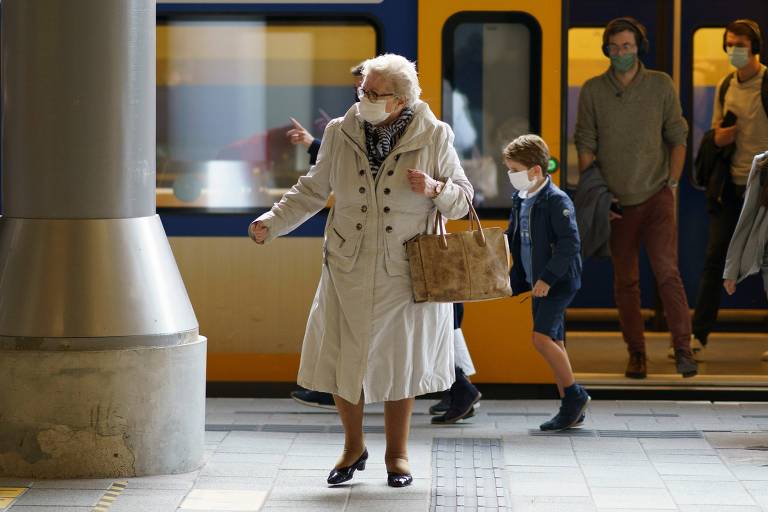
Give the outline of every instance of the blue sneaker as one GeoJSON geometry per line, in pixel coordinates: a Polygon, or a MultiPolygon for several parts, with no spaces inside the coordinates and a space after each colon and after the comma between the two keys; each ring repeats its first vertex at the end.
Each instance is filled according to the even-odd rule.
{"type": "Polygon", "coordinates": [[[331,410],[336,410],[335,403],[332,394],[304,389],[300,389],[290,393],[291,398],[292,398],[303,405],[321,408],[331,410]]]}
{"type": "Polygon", "coordinates": [[[559,412],[550,420],[540,425],[541,431],[560,431],[579,426],[583,423],[586,409],[591,399],[582,386],[575,384],[565,389],[565,395],[562,400],[559,412]]]}

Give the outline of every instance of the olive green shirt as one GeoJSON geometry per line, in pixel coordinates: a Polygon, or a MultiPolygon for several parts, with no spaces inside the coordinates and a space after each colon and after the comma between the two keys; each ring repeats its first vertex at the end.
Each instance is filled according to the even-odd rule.
{"type": "Polygon", "coordinates": [[[587,81],[581,89],[575,133],[575,143],[579,153],[588,152],[595,154],[598,165],[609,189],[624,206],[638,205],[644,202],[665,186],[669,177],[669,146],[686,145],[688,126],[682,115],[680,102],[671,79],[666,73],[646,69],[641,63],[636,75],[627,87],[623,87],[610,70],[587,81]]]}

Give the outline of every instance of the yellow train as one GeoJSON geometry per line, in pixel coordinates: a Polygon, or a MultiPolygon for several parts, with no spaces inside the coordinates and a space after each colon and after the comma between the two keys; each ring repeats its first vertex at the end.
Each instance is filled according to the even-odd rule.
{"type": "MultiPolygon", "coordinates": [[[[714,0],[689,0],[607,3],[590,0],[365,0],[336,3],[315,2],[178,0],[158,3],[157,37],[158,122],[157,205],[200,324],[200,332],[209,338],[208,383],[228,383],[226,391],[253,392],[255,383],[294,383],[306,318],[320,273],[322,233],[326,212],[322,212],[292,234],[266,247],[256,247],[246,236],[247,223],[271,205],[309,166],[304,149],[290,145],[284,135],[292,115],[319,136],[324,122],[345,112],[354,97],[349,68],[375,54],[392,51],[417,61],[425,102],[453,126],[466,170],[481,195],[479,213],[485,225],[506,226],[511,190],[502,171],[501,145],[522,132],[541,133],[562,169],[551,169],[563,188],[575,184],[575,151],[569,142],[580,84],[608,66],[600,51],[601,27],[614,16],[632,15],[648,26],[652,47],[645,64],[671,73],[677,85],[691,129],[691,148],[709,123],[713,86],[728,68],[719,48],[723,27],[736,14],[768,23],[768,8],[761,0],[729,2],[730,10],[714,0]]],[[[467,304],[463,329],[478,371],[473,380],[480,383],[539,385],[553,382],[550,372],[531,346],[530,300],[509,299],[467,304]]],[[[703,198],[685,183],[679,196],[681,269],[690,301],[694,296],[706,237],[703,198]]],[[[595,322],[616,332],[609,264],[597,262],[586,265],[583,289],[569,313],[569,323],[594,328],[595,322]]],[[[755,283],[725,305],[725,315],[752,322],[745,325],[759,341],[768,324],[764,293],[755,283]]],[[[702,377],[701,384],[763,387],[763,366],[731,369],[732,379],[702,377]]],[[[655,299],[651,292],[642,299],[646,314],[653,316],[655,299]]],[[[603,371],[606,385],[620,387],[625,384],[603,371]]],[[[600,370],[574,368],[600,382],[600,370]]],[[[646,267],[643,279],[648,290],[653,281],[646,267]]],[[[465,221],[451,223],[451,230],[464,229],[465,221]]]]}

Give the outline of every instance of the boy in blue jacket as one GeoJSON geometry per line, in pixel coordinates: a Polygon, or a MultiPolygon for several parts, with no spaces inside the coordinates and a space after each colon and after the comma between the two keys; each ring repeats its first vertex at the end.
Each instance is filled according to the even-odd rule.
{"type": "Polygon", "coordinates": [[[503,151],[510,181],[518,192],[514,199],[507,233],[510,243],[513,265],[509,275],[514,296],[531,290],[533,319],[533,345],[544,358],[554,373],[561,399],[561,409],[552,419],[540,425],[541,430],[561,431],[582,424],[590,397],[581,385],[576,384],[564,343],[564,329],[565,311],[581,285],[581,272],[580,241],[574,213],[574,207],[569,197],[554,184],[545,172],[550,158],[549,150],[543,139],[535,135],[523,135],[508,144],[503,151]]]}

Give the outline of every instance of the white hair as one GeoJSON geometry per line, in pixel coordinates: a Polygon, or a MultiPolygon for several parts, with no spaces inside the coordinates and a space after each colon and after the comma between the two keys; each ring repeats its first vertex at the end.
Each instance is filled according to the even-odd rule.
{"type": "Polygon", "coordinates": [[[373,72],[378,74],[391,82],[394,89],[394,93],[405,101],[407,107],[412,107],[421,94],[415,63],[408,60],[400,55],[392,54],[384,54],[372,59],[366,60],[363,64],[363,68],[362,72],[364,77],[373,72]]]}

